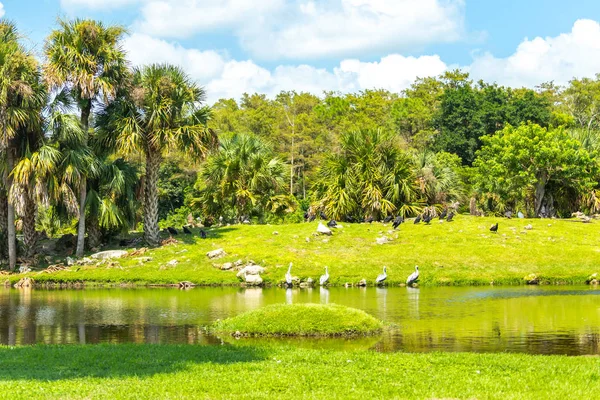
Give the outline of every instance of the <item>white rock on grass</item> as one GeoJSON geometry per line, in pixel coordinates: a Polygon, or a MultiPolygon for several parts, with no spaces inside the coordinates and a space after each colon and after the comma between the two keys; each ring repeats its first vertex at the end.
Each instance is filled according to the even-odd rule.
{"type": "Polygon", "coordinates": [[[392,242],[391,241],[391,238],[390,240],[387,236],[384,236],[376,238],[376,243],[380,245],[381,245],[392,242]]]}
{"type": "Polygon", "coordinates": [[[262,267],[258,265],[248,265],[240,270],[236,275],[239,278],[241,278],[248,275],[259,275],[265,272],[265,268],[262,267]]]}
{"type": "Polygon", "coordinates": [[[206,254],[209,259],[217,259],[222,257],[226,255],[226,253],[222,248],[207,252],[206,254]]]}
{"type": "Polygon", "coordinates": [[[317,232],[320,234],[328,235],[332,235],[332,231],[330,229],[320,222],[317,229],[317,232]]]}
{"type": "Polygon", "coordinates": [[[100,260],[115,258],[120,258],[126,255],[128,252],[124,250],[107,250],[109,251],[104,251],[96,253],[91,255],[91,258],[96,259],[102,259],[100,260]]]}

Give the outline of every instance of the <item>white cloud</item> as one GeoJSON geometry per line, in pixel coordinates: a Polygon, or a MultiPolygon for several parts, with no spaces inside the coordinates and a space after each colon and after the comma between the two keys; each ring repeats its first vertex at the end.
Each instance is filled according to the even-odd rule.
{"type": "Polygon", "coordinates": [[[146,0],[60,0],[61,6],[65,9],[69,10],[73,10],[77,8],[102,9],[112,9],[145,1],[146,0]]]}
{"type": "Polygon", "coordinates": [[[407,57],[395,54],[387,56],[376,62],[362,62],[358,60],[344,60],[336,67],[330,70],[304,65],[291,66],[281,65],[271,71],[258,65],[251,60],[232,60],[227,55],[213,51],[202,51],[195,49],[187,49],[177,44],[157,39],[141,34],[134,34],[127,38],[124,45],[130,59],[134,65],[139,65],[157,62],[167,62],[181,66],[202,85],[206,86],[210,104],[220,98],[240,98],[243,93],[261,92],[271,96],[283,90],[307,91],[318,95],[328,90],[347,92],[377,88],[384,88],[394,91],[399,91],[407,87],[419,76],[437,76],[448,68],[437,56],[407,57]]]}
{"type": "MultiPolygon", "coordinates": [[[[135,29],[154,36],[174,38],[188,37],[200,32],[217,31],[226,31],[238,36],[243,47],[256,57],[266,59],[296,59],[355,56],[382,51],[395,52],[419,47],[431,43],[457,41],[463,34],[464,10],[464,0],[324,0],[318,1],[292,0],[144,0],[141,19],[134,24],[135,29]]],[[[68,1],[91,2],[95,0],[62,0],[68,1]]]]}
{"type": "Polygon", "coordinates": [[[473,62],[467,69],[474,78],[489,81],[496,81],[501,84],[518,87],[523,86],[532,87],[544,82],[551,81],[562,84],[566,83],[574,77],[591,77],[600,72],[600,24],[592,20],[577,20],[570,32],[553,37],[526,39],[518,46],[515,53],[506,58],[497,58],[488,53],[476,56],[473,62]]]}
{"type": "Polygon", "coordinates": [[[4,7],[2,3],[0,3],[0,18],[2,18],[5,14],[5,12],[4,7]]]}

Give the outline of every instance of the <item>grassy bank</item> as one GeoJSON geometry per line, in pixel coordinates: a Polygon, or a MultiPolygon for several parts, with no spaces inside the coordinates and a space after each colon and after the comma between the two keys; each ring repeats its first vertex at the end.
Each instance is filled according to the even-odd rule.
{"type": "Polygon", "coordinates": [[[95,345],[91,346],[44,346],[0,348],[0,397],[13,399],[46,398],[163,398],[267,398],[280,397],[293,398],[444,398],[529,399],[593,398],[600,388],[600,357],[533,356],[510,354],[472,354],[464,353],[404,354],[400,353],[386,354],[364,351],[309,350],[292,347],[136,345],[95,345]]]}
{"type": "MultiPolygon", "coordinates": [[[[536,274],[542,283],[584,283],[592,273],[600,273],[600,221],[587,224],[569,220],[529,220],[493,218],[479,218],[460,215],[452,223],[435,221],[430,225],[406,223],[396,232],[391,232],[390,224],[345,224],[330,237],[313,237],[317,224],[232,226],[210,229],[208,239],[201,239],[196,228],[193,236],[177,235],[180,244],[152,250],[143,255],[153,258],[144,264],[140,258],[134,257],[119,260],[119,265],[89,266],[51,273],[29,274],[37,281],[120,283],[165,284],[189,281],[198,284],[240,284],[235,271],[224,271],[217,268],[221,264],[238,260],[252,260],[266,268],[263,278],[266,283],[276,284],[282,281],[289,263],[294,262],[292,274],[303,279],[310,277],[316,281],[328,265],[331,284],[356,283],[364,278],[372,284],[384,265],[388,266],[388,285],[399,285],[419,265],[421,273],[420,285],[434,285],[523,284],[525,275],[536,274]],[[205,253],[222,247],[228,255],[220,260],[209,260],[205,253]],[[393,241],[382,245],[376,244],[376,238],[387,235],[393,241]],[[489,226],[498,221],[500,225],[498,234],[490,233],[489,226]],[[531,231],[524,228],[529,224],[533,225],[531,231]],[[176,259],[176,265],[168,263],[176,259]]],[[[10,276],[13,283],[20,276],[10,276]]]]}
{"type": "Polygon", "coordinates": [[[346,336],[371,335],[381,331],[382,323],[364,311],[339,305],[305,304],[275,304],[241,314],[216,323],[213,328],[214,333],[227,335],[236,334],[247,336],[346,336]]]}

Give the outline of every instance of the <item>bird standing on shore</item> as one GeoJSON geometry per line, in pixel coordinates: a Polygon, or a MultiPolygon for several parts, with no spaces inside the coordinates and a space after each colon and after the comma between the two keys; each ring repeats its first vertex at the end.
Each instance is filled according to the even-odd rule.
{"type": "Polygon", "coordinates": [[[287,286],[290,287],[292,286],[292,278],[291,269],[293,264],[291,263],[290,262],[289,267],[287,272],[285,275],[285,281],[287,286]]]}
{"type": "Polygon", "coordinates": [[[407,279],[406,284],[407,286],[411,286],[418,281],[419,277],[419,271],[418,266],[415,266],[415,272],[412,273],[407,279]]]}
{"type": "Polygon", "coordinates": [[[329,278],[328,267],[325,267],[325,274],[324,274],[321,276],[319,281],[321,286],[325,285],[329,280],[329,278]]]}
{"type": "Polygon", "coordinates": [[[382,284],[387,278],[386,267],[385,265],[383,268],[383,273],[377,276],[376,280],[375,281],[376,285],[382,284]]]}
{"type": "Polygon", "coordinates": [[[495,224],[490,227],[490,231],[496,233],[498,230],[498,223],[495,224]]]}

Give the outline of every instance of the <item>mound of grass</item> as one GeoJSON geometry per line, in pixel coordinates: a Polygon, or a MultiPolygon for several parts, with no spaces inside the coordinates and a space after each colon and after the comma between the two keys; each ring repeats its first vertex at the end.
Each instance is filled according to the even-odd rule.
{"type": "Polygon", "coordinates": [[[346,336],[369,335],[380,332],[382,328],[382,323],[364,311],[339,305],[303,304],[288,305],[284,304],[276,304],[255,310],[221,321],[216,322],[214,326],[214,332],[224,334],[236,334],[246,336],[346,336]]]}

